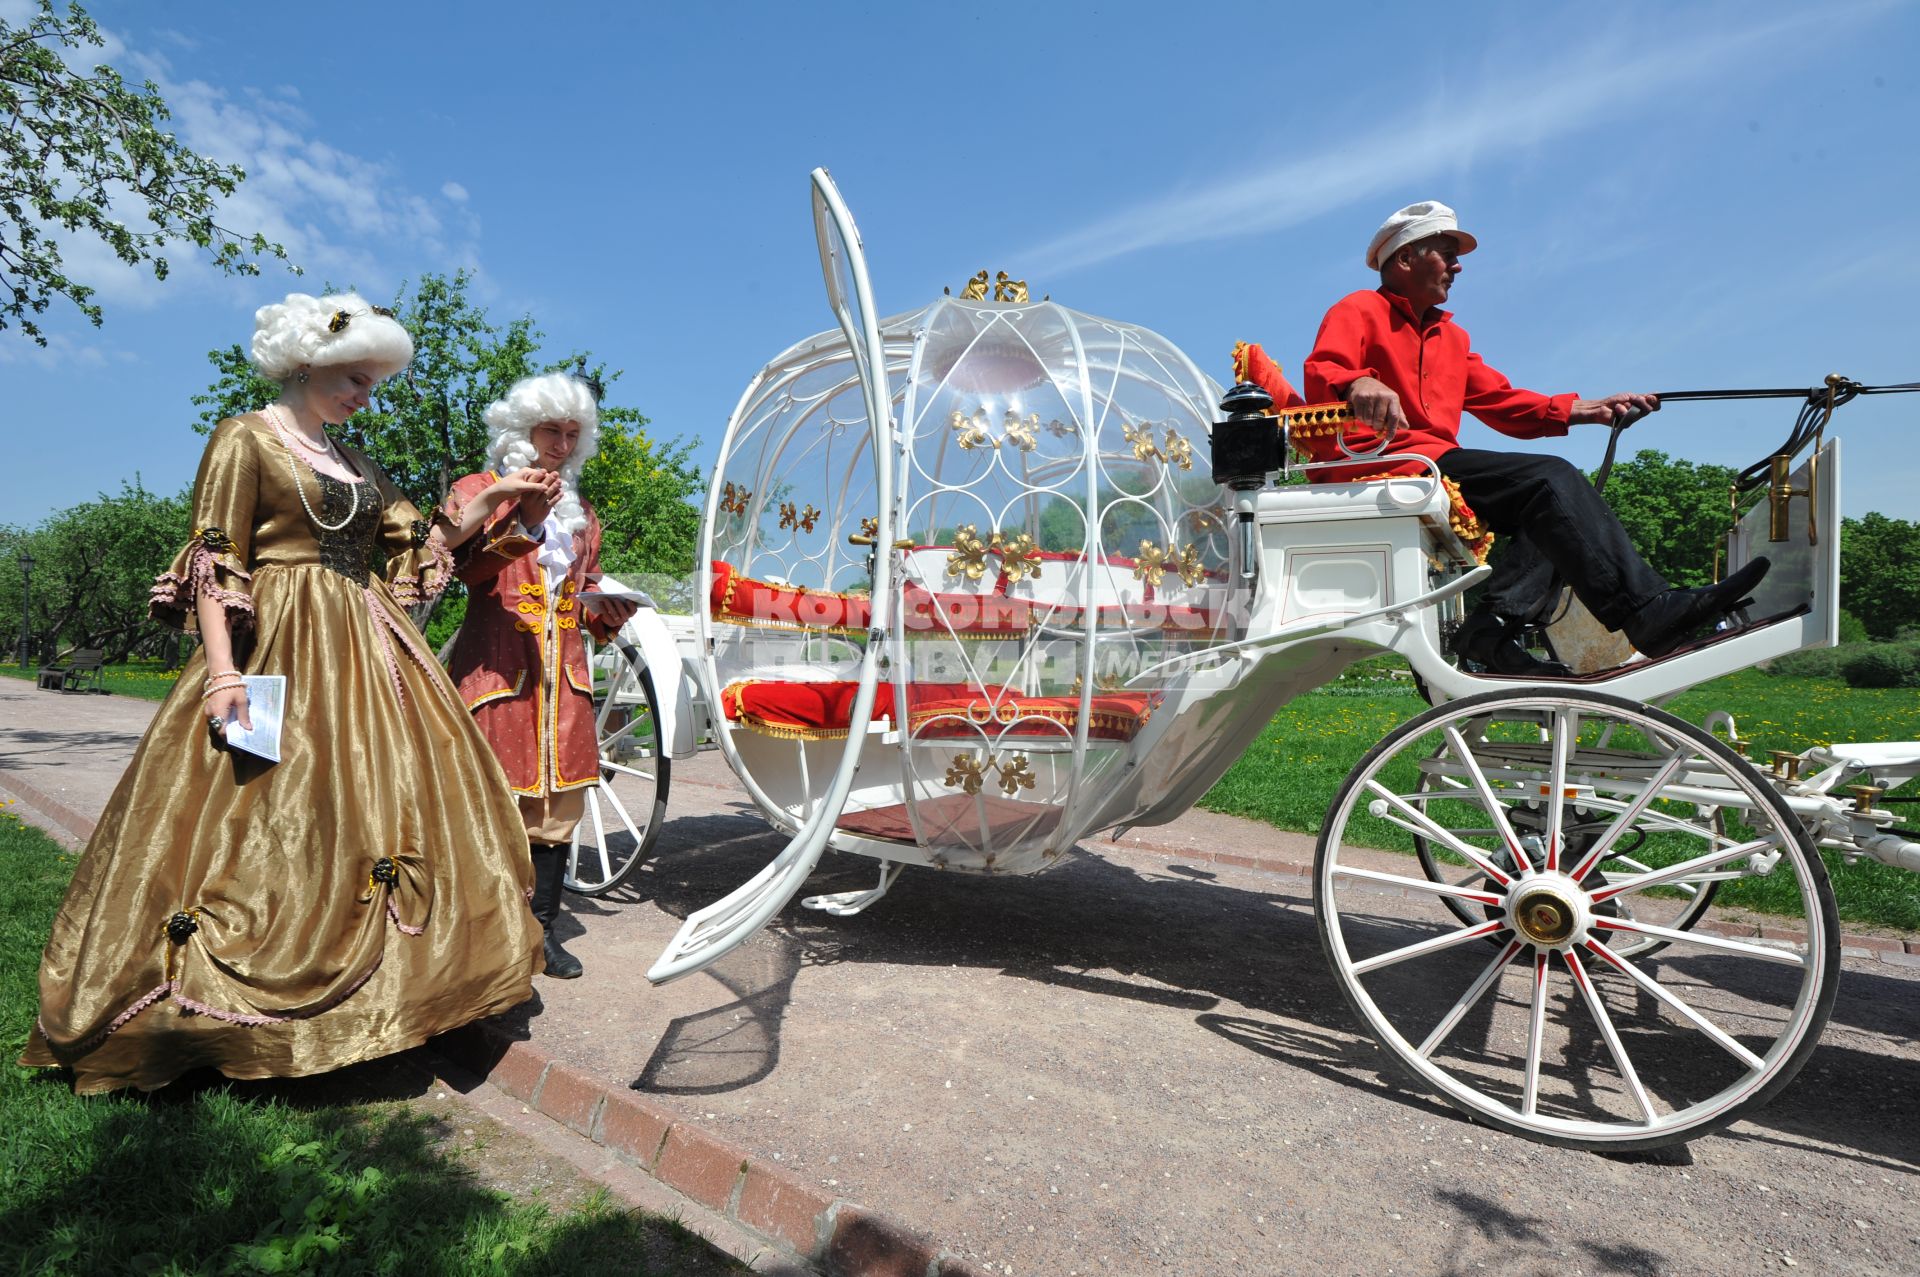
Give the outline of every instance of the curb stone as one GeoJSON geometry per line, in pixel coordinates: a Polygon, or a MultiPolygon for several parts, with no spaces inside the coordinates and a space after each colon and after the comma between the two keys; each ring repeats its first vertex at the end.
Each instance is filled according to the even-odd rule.
{"type": "Polygon", "coordinates": [[[983,1271],[901,1222],[857,1203],[829,1195],[787,1171],[705,1131],[652,1101],[557,1062],[530,1041],[515,1039],[495,1025],[479,1022],[433,1039],[432,1049],[666,1186],[767,1240],[770,1246],[828,1277],[988,1277],[983,1271]]]}

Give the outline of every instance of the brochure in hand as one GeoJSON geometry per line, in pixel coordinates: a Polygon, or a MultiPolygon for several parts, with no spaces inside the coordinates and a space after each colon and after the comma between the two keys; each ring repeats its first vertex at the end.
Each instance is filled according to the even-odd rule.
{"type": "Polygon", "coordinates": [[[272,762],[281,760],[281,732],[285,711],[286,675],[247,675],[243,677],[248,699],[248,716],[252,728],[243,728],[237,720],[229,720],[224,733],[226,744],[272,762]]]}

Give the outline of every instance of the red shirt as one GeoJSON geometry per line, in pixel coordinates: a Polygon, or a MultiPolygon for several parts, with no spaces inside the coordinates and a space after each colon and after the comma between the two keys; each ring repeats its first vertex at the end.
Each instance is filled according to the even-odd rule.
{"type": "MultiPolygon", "coordinates": [[[[1343,400],[1346,388],[1361,376],[1372,376],[1398,393],[1410,427],[1391,443],[1392,452],[1412,452],[1436,458],[1460,446],[1458,436],[1463,410],[1506,435],[1525,439],[1565,435],[1575,394],[1548,396],[1515,387],[1471,350],[1468,333],[1452,322],[1451,312],[1436,309],[1425,323],[1418,322],[1407,298],[1382,290],[1353,292],[1329,309],[1304,368],[1304,394],[1309,404],[1343,400]]],[[[1375,433],[1360,426],[1347,435],[1350,448],[1373,447],[1375,433]]]]}

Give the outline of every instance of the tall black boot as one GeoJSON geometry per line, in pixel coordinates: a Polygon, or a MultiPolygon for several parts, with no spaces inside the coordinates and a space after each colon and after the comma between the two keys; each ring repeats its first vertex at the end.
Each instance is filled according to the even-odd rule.
{"type": "Polygon", "coordinates": [[[554,935],[554,925],[559,913],[567,848],[561,845],[533,842],[531,850],[535,881],[530,910],[543,927],[544,937],[545,975],[559,979],[577,979],[584,972],[581,963],[564,949],[554,935]]]}

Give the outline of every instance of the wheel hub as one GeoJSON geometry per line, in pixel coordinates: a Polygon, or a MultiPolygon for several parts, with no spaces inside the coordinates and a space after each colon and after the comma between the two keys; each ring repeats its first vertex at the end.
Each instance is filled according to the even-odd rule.
{"type": "Polygon", "coordinates": [[[1586,935],[1590,921],[1584,893],[1570,879],[1558,874],[1540,875],[1522,882],[1510,898],[1508,914],[1518,936],[1539,948],[1566,949],[1586,935]]]}

